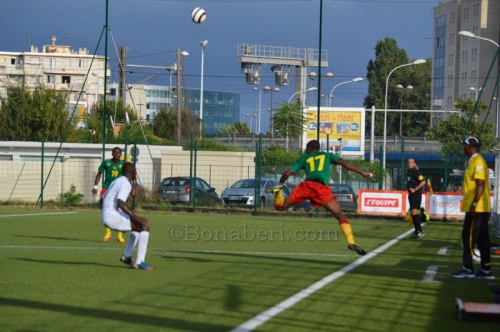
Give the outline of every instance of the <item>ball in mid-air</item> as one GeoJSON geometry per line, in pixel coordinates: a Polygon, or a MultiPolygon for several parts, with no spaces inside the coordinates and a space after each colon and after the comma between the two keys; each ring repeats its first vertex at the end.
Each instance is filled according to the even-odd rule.
{"type": "Polygon", "coordinates": [[[191,18],[193,22],[198,24],[204,22],[204,21],[206,18],[206,13],[204,9],[200,7],[197,7],[193,9],[191,13],[191,18]]]}

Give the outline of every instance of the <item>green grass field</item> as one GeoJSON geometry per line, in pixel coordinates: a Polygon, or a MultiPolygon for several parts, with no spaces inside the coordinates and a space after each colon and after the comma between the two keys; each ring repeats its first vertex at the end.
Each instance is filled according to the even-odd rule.
{"type": "MultiPolygon", "coordinates": [[[[372,256],[364,256],[354,268],[342,275],[341,270],[361,257],[346,249],[346,243],[336,220],[292,217],[285,215],[265,217],[169,213],[139,213],[150,220],[151,232],[147,261],[156,271],[133,270],[118,261],[125,246],[116,242],[116,232],[108,244],[101,241],[104,233],[99,212],[72,212],[37,210],[0,210],[0,247],[1,255],[0,284],[0,331],[230,331],[328,276],[332,275],[333,280],[275,315],[269,315],[256,331],[490,331],[498,330],[498,321],[477,317],[459,322],[454,305],[455,298],[471,301],[493,302],[485,280],[454,280],[449,274],[461,267],[461,250],[459,246],[460,223],[429,222],[425,227],[426,237],[417,240],[409,239],[409,233],[384,251],[372,256]],[[437,272],[426,276],[426,270],[435,267],[437,272]],[[437,252],[447,246],[444,256],[437,252]]],[[[370,253],[409,230],[405,222],[399,221],[351,219],[357,243],[370,253]]],[[[493,256],[493,273],[500,278],[500,258],[493,256]]]]}

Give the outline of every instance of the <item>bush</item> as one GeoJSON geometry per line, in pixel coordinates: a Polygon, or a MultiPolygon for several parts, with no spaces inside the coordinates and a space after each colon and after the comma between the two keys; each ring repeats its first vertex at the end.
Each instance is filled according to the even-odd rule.
{"type": "Polygon", "coordinates": [[[63,193],[59,194],[59,202],[66,205],[72,205],[80,203],[83,199],[84,195],[80,193],[76,193],[76,188],[73,183],[70,187],[70,190],[63,193]]]}

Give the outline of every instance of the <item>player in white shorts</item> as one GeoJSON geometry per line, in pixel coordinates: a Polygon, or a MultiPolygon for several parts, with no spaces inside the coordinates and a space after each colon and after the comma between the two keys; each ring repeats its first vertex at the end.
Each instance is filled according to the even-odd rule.
{"type": "Polygon", "coordinates": [[[149,237],[149,227],[147,219],[136,215],[126,204],[126,202],[132,190],[132,183],[136,178],[136,171],[135,166],[131,163],[124,163],[122,169],[122,176],[112,182],[108,189],[102,198],[102,223],[111,229],[124,232],[131,232],[130,237],[124,252],[120,259],[123,263],[127,264],[136,269],[142,269],[150,270],[154,269],[146,264],[145,259],[149,237]],[[138,246],[137,257],[135,261],[132,257],[132,252],[137,243],[138,246]]]}

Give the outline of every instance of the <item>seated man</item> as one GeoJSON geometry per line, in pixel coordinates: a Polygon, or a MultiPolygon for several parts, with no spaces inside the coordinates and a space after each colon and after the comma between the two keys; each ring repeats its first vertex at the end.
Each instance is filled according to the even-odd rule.
{"type": "Polygon", "coordinates": [[[126,204],[127,199],[132,190],[132,182],[136,180],[136,171],[135,166],[131,163],[124,163],[122,169],[122,175],[112,183],[102,198],[102,222],[105,226],[117,231],[127,232],[132,231],[124,253],[120,259],[124,263],[130,265],[132,268],[139,269],[151,270],[154,269],[146,264],[145,259],[149,237],[149,227],[147,219],[136,215],[126,204]],[[137,259],[134,261],[132,257],[132,252],[137,243],[138,245],[137,259]]]}

